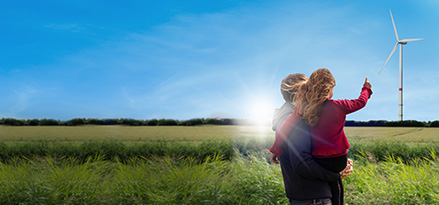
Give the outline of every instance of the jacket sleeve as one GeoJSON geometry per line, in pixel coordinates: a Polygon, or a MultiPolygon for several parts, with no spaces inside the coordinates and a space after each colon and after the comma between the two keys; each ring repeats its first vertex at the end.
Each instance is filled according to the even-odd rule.
{"type": "Polygon", "coordinates": [[[288,137],[284,146],[289,146],[284,149],[289,151],[287,153],[283,153],[289,155],[290,164],[297,173],[303,177],[311,179],[318,179],[323,181],[332,182],[336,181],[340,178],[340,174],[335,172],[330,171],[326,169],[321,166],[316,162],[311,154],[312,149],[311,136],[308,127],[302,119],[293,129],[290,133],[288,137]]]}
{"type": "Polygon", "coordinates": [[[358,110],[359,110],[365,106],[368,100],[372,94],[372,90],[370,88],[364,87],[363,87],[359,97],[357,99],[349,100],[334,100],[335,103],[343,110],[344,110],[345,114],[349,114],[358,110]]]}
{"type": "Polygon", "coordinates": [[[279,131],[276,134],[275,140],[272,146],[269,150],[272,153],[278,155],[282,154],[282,147],[288,135],[291,131],[296,125],[299,121],[300,119],[296,114],[296,110],[294,110],[294,112],[287,117],[284,121],[280,127],[279,131]]]}

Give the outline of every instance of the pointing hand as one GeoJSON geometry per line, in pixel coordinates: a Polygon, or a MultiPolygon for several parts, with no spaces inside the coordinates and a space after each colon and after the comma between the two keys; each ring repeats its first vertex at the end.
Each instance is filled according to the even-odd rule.
{"type": "Polygon", "coordinates": [[[366,87],[370,89],[372,87],[369,81],[368,82],[368,78],[366,77],[363,87],[366,87]]]}

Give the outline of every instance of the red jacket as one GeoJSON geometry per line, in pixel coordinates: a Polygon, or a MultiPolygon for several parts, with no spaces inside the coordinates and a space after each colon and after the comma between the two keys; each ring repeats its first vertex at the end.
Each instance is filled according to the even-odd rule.
{"type": "MultiPolygon", "coordinates": [[[[350,147],[343,129],[344,127],[346,115],[356,111],[364,107],[366,104],[372,93],[371,89],[364,86],[358,99],[350,100],[327,100],[324,105],[318,122],[315,126],[310,127],[312,142],[312,156],[320,158],[324,158],[341,156],[347,154],[349,146],[350,147]]],[[[301,118],[297,115],[295,110],[282,124],[276,137],[273,145],[270,149],[270,152],[278,155],[282,153],[281,147],[289,133],[301,118]]]]}

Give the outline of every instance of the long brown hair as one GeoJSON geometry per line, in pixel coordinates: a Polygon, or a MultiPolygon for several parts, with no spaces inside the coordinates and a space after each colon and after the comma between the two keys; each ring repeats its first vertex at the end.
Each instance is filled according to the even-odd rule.
{"type": "Polygon", "coordinates": [[[294,103],[298,108],[298,114],[306,121],[308,125],[313,126],[317,124],[320,116],[321,110],[325,101],[329,98],[332,90],[335,85],[335,80],[333,76],[329,70],[325,68],[320,68],[312,73],[308,80],[308,81],[296,84],[298,86],[296,94],[294,98],[294,103]]]}

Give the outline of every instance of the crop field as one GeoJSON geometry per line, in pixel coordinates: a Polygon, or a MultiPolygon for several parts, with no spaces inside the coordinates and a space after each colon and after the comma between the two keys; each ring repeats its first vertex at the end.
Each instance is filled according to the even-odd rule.
{"type": "Polygon", "coordinates": [[[7,142],[11,142],[35,140],[62,141],[76,141],[113,139],[121,140],[125,142],[136,141],[152,141],[156,140],[177,141],[191,141],[214,140],[231,139],[237,137],[254,137],[263,138],[274,137],[271,128],[267,126],[263,127],[245,126],[216,126],[212,125],[198,126],[115,126],[91,126],[77,126],[73,127],[63,126],[28,126],[22,127],[4,126],[0,126],[0,140],[7,142]]]}
{"type": "MultiPolygon", "coordinates": [[[[270,127],[238,126],[222,126],[164,127],[94,126],[79,126],[75,127],[55,126],[18,127],[0,126],[0,204],[289,204],[285,196],[280,166],[268,162],[268,150],[274,139],[274,133],[270,127]]],[[[351,146],[349,155],[354,161],[354,173],[344,180],[346,204],[439,204],[439,161],[436,157],[439,153],[439,128],[345,127],[351,146]]]]}
{"type": "MultiPolygon", "coordinates": [[[[22,127],[6,126],[0,126],[0,140],[7,142],[28,141],[37,140],[60,141],[75,141],[112,139],[116,139],[128,142],[131,141],[148,141],[155,140],[178,141],[200,141],[208,139],[214,140],[231,139],[238,137],[274,138],[274,133],[269,126],[258,127],[254,126],[218,126],[210,125],[189,127],[189,126],[91,126],[77,126],[73,127],[63,126],[26,126],[22,127]]],[[[393,140],[417,143],[428,142],[439,142],[439,128],[378,127],[346,127],[345,132],[349,139],[353,141],[393,140]]]]}

